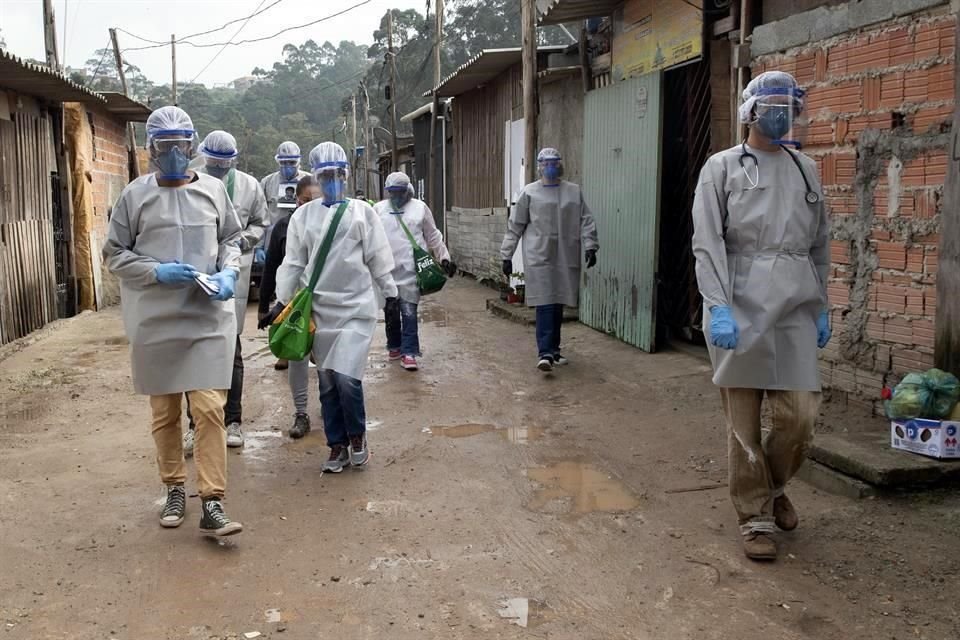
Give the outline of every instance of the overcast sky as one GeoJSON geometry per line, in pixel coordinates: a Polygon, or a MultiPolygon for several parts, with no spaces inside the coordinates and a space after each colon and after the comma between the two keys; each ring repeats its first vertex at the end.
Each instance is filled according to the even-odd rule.
{"type": "MultiPolygon", "coordinates": [[[[108,27],[118,27],[144,38],[167,42],[174,33],[179,37],[219,27],[225,23],[254,13],[258,6],[267,7],[278,0],[65,0],[53,0],[61,61],[72,67],[81,67],[94,51],[109,44],[108,27]]],[[[227,48],[196,80],[208,85],[227,83],[250,73],[257,66],[269,69],[281,56],[282,46],[287,43],[299,44],[311,38],[319,42],[349,40],[369,45],[381,18],[390,6],[398,9],[415,8],[424,13],[428,0],[370,0],[341,16],[307,27],[290,31],[266,41],[227,48]]],[[[309,1],[305,0],[280,0],[276,5],[248,22],[235,41],[272,35],[282,29],[305,24],[362,3],[364,0],[309,1]]],[[[44,60],[42,0],[0,0],[0,30],[9,50],[16,55],[44,60]]],[[[170,47],[166,46],[142,51],[130,51],[124,54],[128,61],[140,67],[149,79],[159,84],[169,83],[171,76],[170,47]]],[[[195,48],[181,43],[177,48],[177,73],[179,82],[191,81],[210,61],[221,47],[195,48]]],[[[193,39],[198,44],[227,42],[243,24],[242,20],[220,31],[193,39]]],[[[118,38],[122,49],[150,44],[120,32],[118,38]]]]}

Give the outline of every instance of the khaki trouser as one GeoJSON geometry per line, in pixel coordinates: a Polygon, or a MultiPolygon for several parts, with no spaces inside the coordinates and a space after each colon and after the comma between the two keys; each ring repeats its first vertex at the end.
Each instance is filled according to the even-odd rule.
{"type": "Polygon", "coordinates": [[[800,391],[767,391],[755,389],[722,388],[721,393],[727,427],[728,441],[729,488],[733,504],[738,514],[741,532],[761,531],[768,532],[773,530],[773,500],[782,494],[785,486],[804,462],[811,442],[821,400],[820,392],[800,391]],[[772,427],[766,438],[761,437],[761,406],[765,392],[771,405],[773,416],[772,427]]]}
{"type": "MultiPolygon", "coordinates": [[[[227,391],[217,390],[198,390],[187,393],[196,425],[195,444],[195,462],[199,495],[203,498],[224,496],[226,484],[226,430],[224,424],[224,405],[227,391]]],[[[183,453],[181,418],[183,393],[149,396],[153,415],[152,432],[157,448],[157,462],[162,482],[166,485],[183,485],[186,479],[186,466],[183,453]]]]}

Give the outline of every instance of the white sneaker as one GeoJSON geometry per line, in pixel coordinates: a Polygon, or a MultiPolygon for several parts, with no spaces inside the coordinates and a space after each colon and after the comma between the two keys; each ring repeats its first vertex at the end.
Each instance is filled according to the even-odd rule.
{"type": "Polygon", "coordinates": [[[195,443],[195,430],[188,428],[184,434],[183,439],[183,453],[185,458],[189,458],[193,456],[195,443]]]}
{"type": "Polygon", "coordinates": [[[539,360],[537,367],[540,371],[545,372],[551,372],[553,369],[553,360],[548,357],[544,357],[539,360]]]}
{"type": "Polygon", "coordinates": [[[239,423],[234,422],[229,424],[227,427],[227,447],[232,448],[244,447],[244,438],[241,427],[239,423]]]}

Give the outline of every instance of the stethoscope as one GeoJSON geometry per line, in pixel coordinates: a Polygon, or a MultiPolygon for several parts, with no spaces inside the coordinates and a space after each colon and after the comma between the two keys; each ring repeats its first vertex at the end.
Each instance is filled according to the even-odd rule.
{"type": "MultiPolygon", "coordinates": [[[[747,149],[746,140],[742,144],[742,151],[739,158],[739,164],[750,186],[749,190],[753,190],[759,187],[759,165],[757,157],[747,149]],[[750,175],[745,166],[744,158],[749,158],[754,162],[756,179],[751,179],[750,175]]],[[[804,182],[806,190],[805,200],[809,204],[817,204],[820,200],[820,196],[812,187],[803,169],[798,156],[782,145],[780,146],[790,157],[796,166],[804,182]]]]}

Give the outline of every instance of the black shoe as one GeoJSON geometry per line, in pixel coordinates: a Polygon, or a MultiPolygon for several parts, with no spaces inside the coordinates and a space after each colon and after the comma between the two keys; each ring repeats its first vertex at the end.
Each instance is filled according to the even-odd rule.
{"type": "Polygon", "coordinates": [[[171,485],[167,487],[167,497],[165,505],[160,518],[160,523],[163,528],[175,528],[181,525],[185,517],[186,495],[184,486],[180,485],[171,485]]]}
{"type": "Polygon", "coordinates": [[[294,425],[289,429],[289,436],[294,439],[300,439],[310,432],[311,428],[310,419],[308,415],[300,413],[296,413],[294,425]]]}
{"type": "Polygon", "coordinates": [[[221,500],[216,498],[208,498],[202,500],[202,517],[200,523],[200,529],[202,534],[219,537],[228,536],[240,533],[242,530],[242,524],[238,522],[233,522],[225,515],[222,505],[221,500]]]}

